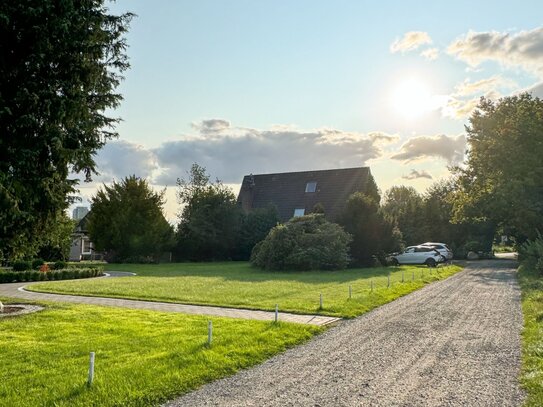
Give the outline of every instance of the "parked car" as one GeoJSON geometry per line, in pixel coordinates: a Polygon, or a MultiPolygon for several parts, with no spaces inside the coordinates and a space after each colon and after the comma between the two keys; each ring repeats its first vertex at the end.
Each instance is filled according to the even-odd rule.
{"type": "Polygon", "coordinates": [[[420,245],[414,246],[407,247],[402,253],[391,255],[391,261],[394,265],[405,264],[425,264],[431,267],[435,267],[439,263],[445,261],[445,258],[435,249],[431,246],[420,245]]]}
{"type": "Polygon", "coordinates": [[[448,245],[443,243],[429,242],[428,242],[420,244],[426,246],[430,246],[434,248],[447,260],[452,260],[453,258],[453,253],[451,249],[447,246],[448,245]]]}

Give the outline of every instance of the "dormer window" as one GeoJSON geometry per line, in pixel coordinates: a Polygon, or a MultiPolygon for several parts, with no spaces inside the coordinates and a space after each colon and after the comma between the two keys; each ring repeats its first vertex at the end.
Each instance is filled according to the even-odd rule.
{"type": "Polygon", "coordinates": [[[316,188],[317,182],[314,181],[306,183],[306,187],[305,192],[308,193],[312,193],[316,191],[316,188]]]}

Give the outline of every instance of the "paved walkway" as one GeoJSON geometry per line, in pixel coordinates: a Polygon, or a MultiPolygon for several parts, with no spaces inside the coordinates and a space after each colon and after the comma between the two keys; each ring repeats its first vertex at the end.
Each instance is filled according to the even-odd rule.
{"type": "Polygon", "coordinates": [[[520,307],[520,292],[515,275],[516,263],[505,260],[468,262],[466,270],[444,280],[436,282],[353,320],[345,321],[307,343],[281,354],[254,368],[242,371],[231,377],[216,381],[167,404],[167,406],[222,406],[226,407],[247,406],[262,407],[313,406],[403,406],[407,407],[436,406],[518,407],[522,404],[523,395],[518,382],[520,366],[520,331],[522,327],[522,313],[520,307]]]}
{"type": "MultiPolygon", "coordinates": [[[[181,304],[111,298],[42,293],[27,291],[23,288],[37,283],[28,282],[22,283],[0,284],[0,297],[8,297],[36,301],[51,301],[75,303],[149,310],[165,312],[175,312],[189,314],[257,320],[272,321],[275,317],[275,312],[207,306],[181,304]]],[[[315,315],[304,315],[281,312],[279,312],[278,317],[279,321],[316,325],[326,325],[340,320],[339,318],[315,315]]],[[[112,276],[107,278],[119,277],[129,275],[133,275],[132,273],[112,272],[108,272],[112,276]]]]}

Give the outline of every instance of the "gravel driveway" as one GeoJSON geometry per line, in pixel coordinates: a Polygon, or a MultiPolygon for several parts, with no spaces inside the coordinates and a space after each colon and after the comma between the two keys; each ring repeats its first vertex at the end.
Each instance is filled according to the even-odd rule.
{"type": "Polygon", "coordinates": [[[354,320],[344,322],[306,344],[286,352],[254,368],[243,371],[229,378],[213,382],[166,405],[168,406],[493,406],[519,406],[524,398],[517,382],[520,363],[520,332],[522,325],[519,288],[515,279],[515,263],[502,260],[470,263],[466,270],[446,280],[435,283],[354,320]]]}

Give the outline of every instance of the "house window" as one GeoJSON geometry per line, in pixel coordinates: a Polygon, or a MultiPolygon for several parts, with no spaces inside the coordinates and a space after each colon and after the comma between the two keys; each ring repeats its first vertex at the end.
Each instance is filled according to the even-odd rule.
{"type": "Polygon", "coordinates": [[[303,208],[299,209],[295,209],[294,212],[294,217],[297,217],[304,216],[305,212],[305,209],[303,208]]]}
{"type": "Polygon", "coordinates": [[[87,238],[82,238],[82,246],[81,253],[84,254],[91,254],[92,245],[91,241],[87,238]]]}
{"type": "Polygon", "coordinates": [[[314,192],[316,191],[316,187],[317,183],[313,181],[307,183],[306,186],[305,192],[308,193],[314,192]]]}

